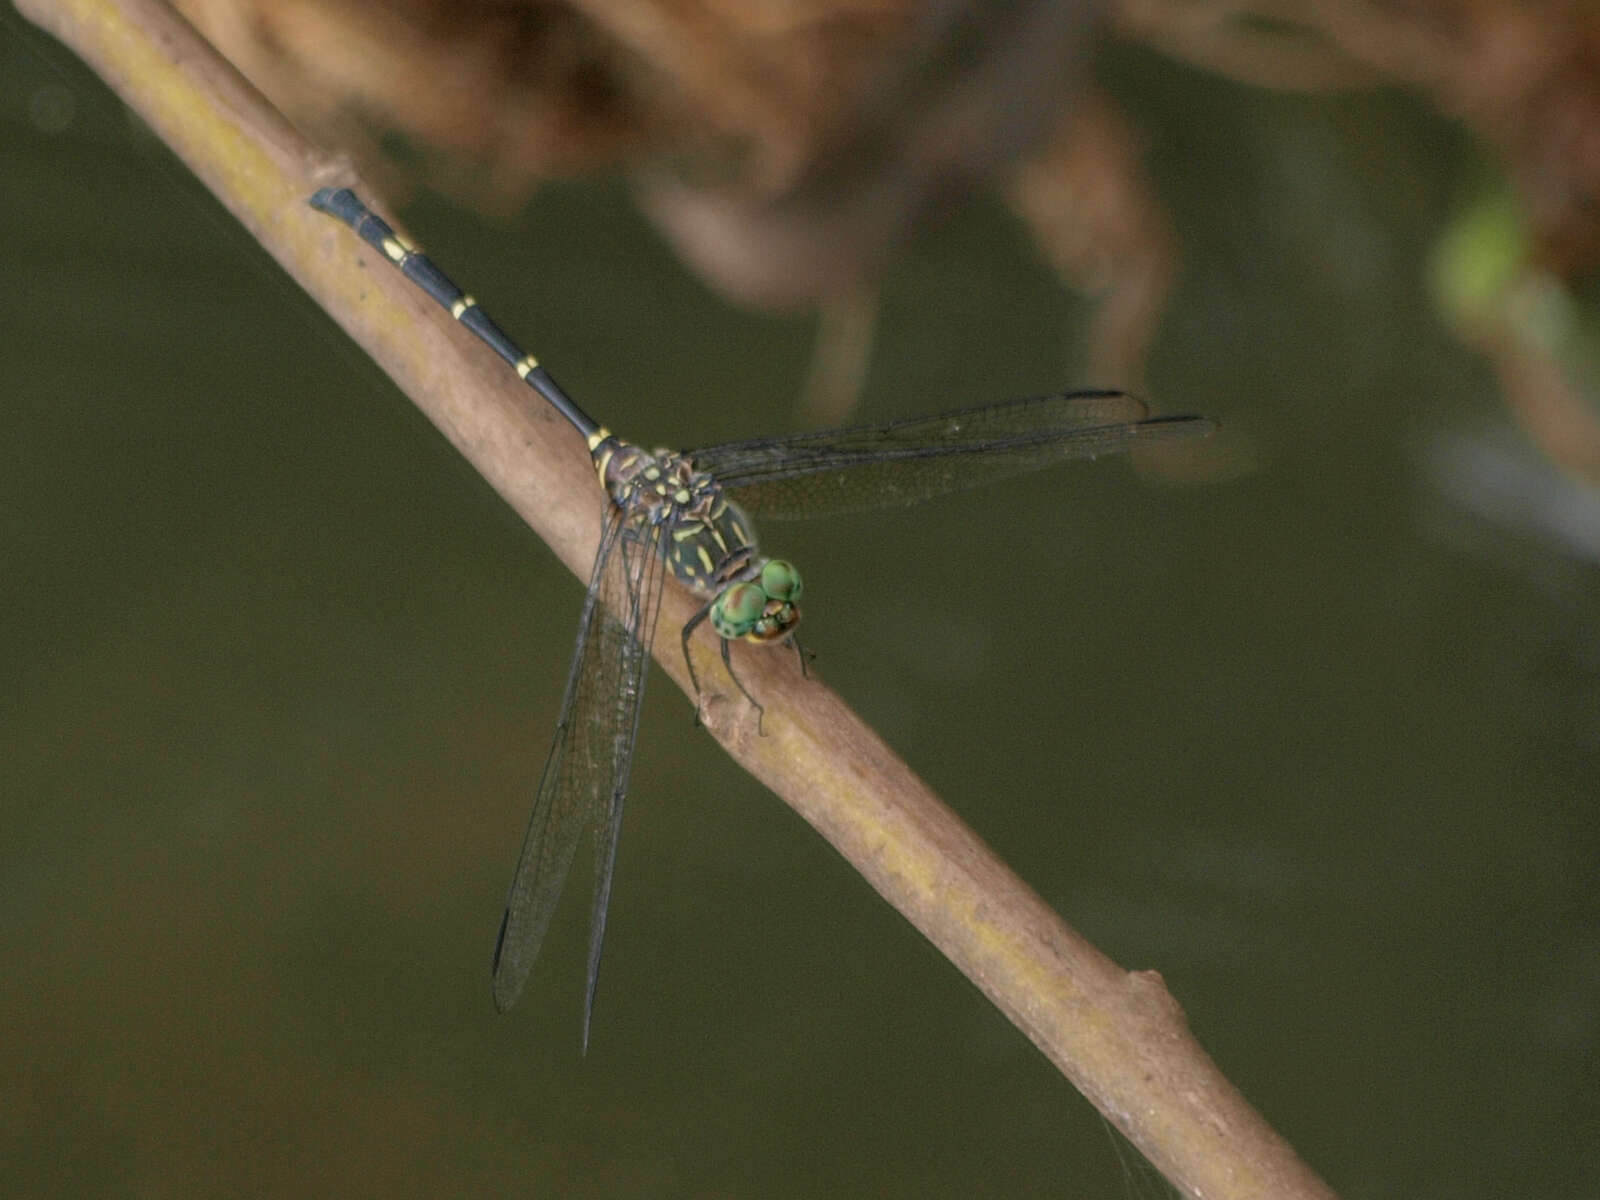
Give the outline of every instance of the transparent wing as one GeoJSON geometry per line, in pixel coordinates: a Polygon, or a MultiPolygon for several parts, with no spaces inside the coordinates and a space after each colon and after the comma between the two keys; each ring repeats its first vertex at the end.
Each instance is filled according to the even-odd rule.
{"type": "MultiPolygon", "coordinates": [[[[664,533],[658,526],[624,530],[617,556],[620,569],[610,574],[617,588],[618,610],[626,613],[626,634],[606,651],[622,663],[614,675],[620,685],[611,698],[612,752],[609,793],[594,789],[595,866],[581,1043],[586,1052],[626,794],[631,771],[654,632],[658,619],[665,571],[657,546],[664,533]]],[[[613,629],[623,630],[617,621],[610,622],[613,629]]]]}
{"type": "Polygon", "coordinates": [[[724,444],[687,452],[696,467],[712,474],[743,505],[762,517],[794,518],[908,504],[1066,461],[1126,451],[1135,445],[1207,434],[1213,429],[1209,420],[1189,416],[1150,418],[1144,403],[1122,392],[1078,392],[971,408],[891,423],[724,444]]]}
{"type": "Polygon", "coordinates": [[[594,567],[581,614],[577,640],[557,728],[509,892],[493,960],[493,997],[500,1012],[510,1008],[520,995],[539,952],[586,825],[595,828],[597,871],[584,1016],[585,1045],[605,923],[605,911],[635,737],[662,572],[654,550],[655,531],[630,528],[617,508],[608,506],[594,567]]]}

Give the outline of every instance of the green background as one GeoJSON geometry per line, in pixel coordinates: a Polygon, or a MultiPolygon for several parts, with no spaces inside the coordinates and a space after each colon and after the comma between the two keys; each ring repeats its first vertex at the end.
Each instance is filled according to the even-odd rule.
{"type": "MultiPolygon", "coordinates": [[[[725,758],[660,676],[646,707],[590,1054],[577,1053],[587,879],[582,860],[526,997],[504,1018],[488,1002],[488,953],[559,700],[581,595],[574,579],[178,165],[61,49],[4,14],[0,37],[0,1175],[15,1195],[504,1194],[639,1196],[1119,1196],[1161,1189],[1042,1057],[803,823],[725,758]]],[[[1254,465],[1198,487],[1143,480],[1123,462],[1083,465],[911,510],[764,528],[766,545],[803,565],[816,668],[1062,916],[1126,966],[1159,969],[1218,1065],[1345,1196],[1596,1196],[1598,1185],[1600,594],[1593,512],[1517,445],[1488,368],[1443,328],[1423,285],[1432,240],[1478,179],[1462,134],[1399,94],[1316,101],[1264,95],[1124,51],[1107,78],[1148,139],[1150,169],[1185,246],[1185,266],[1150,363],[1157,408],[1208,413],[1224,426],[1206,461],[1254,465]],[[1499,452],[1575,503],[1591,554],[1473,515],[1462,446],[1499,452]]],[[[644,443],[698,444],[793,428],[814,323],[733,311],[684,273],[613,180],[553,186],[505,227],[424,199],[404,212],[411,230],[602,419],[644,443]]],[[[1071,352],[1092,311],[1063,292],[1007,212],[987,200],[948,216],[891,268],[862,414],[877,420],[1090,383],[1071,352]]]]}

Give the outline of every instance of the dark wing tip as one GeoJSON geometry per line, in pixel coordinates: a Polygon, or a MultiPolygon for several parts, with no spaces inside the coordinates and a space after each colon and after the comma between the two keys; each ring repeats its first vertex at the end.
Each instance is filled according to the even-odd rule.
{"type": "Polygon", "coordinates": [[[506,970],[502,971],[502,953],[505,946],[506,932],[510,916],[509,906],[503,914],[491,964],[493,1002],[497,1012],[504,1013],[514,1006],[524,987],[527,971],[512,968],[508,963],[506,970]]]}

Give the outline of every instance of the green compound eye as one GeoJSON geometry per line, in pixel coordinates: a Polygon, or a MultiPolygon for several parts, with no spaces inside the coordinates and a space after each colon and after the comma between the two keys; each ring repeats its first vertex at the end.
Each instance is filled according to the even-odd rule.
{"type": "Polygon", "coordinates": [[[716,633],[724,639],[744,638],[760,623],[766,606],[766,596],[760,586],[751,581],[732,585],[718,597],[711,608],[709,619],[716,633]]]}
{"type": "Polygon", "coordinates": [[[802,591],[802,581],[796,568],[787,561],[773,559],[764,564],[760,577],[760,585],[767,598],[788,603],[799,603],[802,591]]]}
{"type": "Polygon", "coordinates": [[[756,580],[732,584],[713,603],[708,618],[715,632],[725,640],[743,639],[755,642],[770,642],[780,640],[798,625],[800,615],[797,603],[803,588],[799,574],[792,564],[782,560],[770,560],[763,564],[756,580]]]}

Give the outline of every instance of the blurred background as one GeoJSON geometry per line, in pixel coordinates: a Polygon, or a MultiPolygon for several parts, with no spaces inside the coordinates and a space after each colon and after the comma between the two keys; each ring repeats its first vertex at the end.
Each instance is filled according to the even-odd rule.
{"type": "MultiPolygon", "coordinates": [[[[1600,1194],[1600,818],[1600,286],[1600,21],[1586,4],[1049,5],[761,4],[190,4],[189,13],[305,130],[350,153],[431,251],[599,417],[644,444],[691,445],[1089,386],[1134,386],[1161,412],[1204,412],[1222,432],[1177,456],[1084,464],[914,509],[763,528],[765,544],[804,566],[815,667],[1061,915],[1125,966],[1159,969],[1219,1066],[1343,1196],[1568,1197],[1600,1194]]],[[[726,760],[659,676],[642,729],[590,1054],[577,1052],[588,883],[581,860],[526,997],[504,1018],[488,1002],[488,963],[499,912],[561,696],[581,589],[440,437],[87,71],[8,9],[0,10],[0,588],[0,1176],[17,1195],[367,1194],[1105,1196],[1162,1194],[1162,1186],[1030,1045],[789,811],[726,760]]]]}

